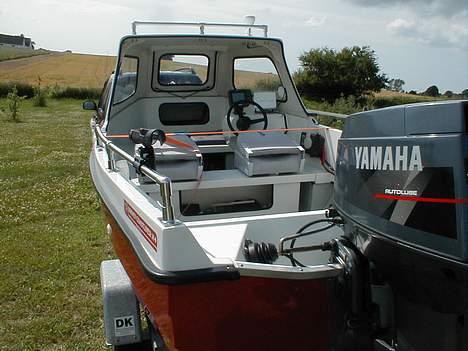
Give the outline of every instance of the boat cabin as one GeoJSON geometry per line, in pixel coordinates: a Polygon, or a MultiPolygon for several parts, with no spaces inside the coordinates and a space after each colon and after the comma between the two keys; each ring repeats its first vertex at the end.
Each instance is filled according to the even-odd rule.
{"type": "MultiPolygon", "coordinates": [[[[294,86],[284,58],[282,41],[276,39],[253,37],[230,37],[181,35],[173,36],[144,36],[124,37],[120,46],[118,69],[108,84],[109,97],[102,99],[101,106],[106,112],[103,126],[107,131],[107,137],[131,155],[135,154],[135,145],[127,136],[131,129],[160,129],[168,135],[166,144],[155,143],[155,171],[172,179],[174,216],[183,221],[189,221],[316,210],[328,207],[331,199],[333,176],[325,164],[334,164],[334,131],[317,124],[316,114],[306,112],[294,86]],[[239,100],[243,104],[241,113],[238,104],[239,100]]],[[[125,161],[116,163],[130,179],[157,202],[161,201],[159,187],[144,176],[139,176],[125,161]]]]}

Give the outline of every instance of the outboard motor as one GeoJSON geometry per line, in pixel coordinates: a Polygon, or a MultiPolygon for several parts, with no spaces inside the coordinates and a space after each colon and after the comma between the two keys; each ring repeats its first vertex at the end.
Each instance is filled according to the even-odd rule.
{"type": "Polygon", "coordinates": [[[354,114],[347,119],[338,147],[335,189],[335,206],[345,221],[345,237],[366,258],[369,271],[369,286],[372,304],[377,308],[375,323],[371,323],[374,350],[427,351],[455,351],[468,350],[468,100],[398,106],[354,114]]]}

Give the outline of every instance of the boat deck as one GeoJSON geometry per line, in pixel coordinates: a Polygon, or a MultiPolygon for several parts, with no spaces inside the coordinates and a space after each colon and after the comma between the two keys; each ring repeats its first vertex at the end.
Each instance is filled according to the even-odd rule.
{"type": "MultiPolygon", "coordinates": [[[[181,181],[172,183],[173,190],[177,191],[180,190],[201,189],[220,188],[270,184],[281,184],[302,183],[309,182],[317,184],[331,183],[333,180],[333,175],[329,173],[323,168],[319,159],[307,156],[303,172],[292,174],[270,175],[249,177],[239,170],[235,169],[208,171],[204,171],[200,181],[181,181]]],[[[137,178],[133,178],[131,182],[145,192],[158,192],[160,187],[155,184],[140,184],[137,178]]]]}
{"type": "MultiPolygon", "coordinates": [[[[278,245],[281,237],[293,234],[302,226],[316,219],[320,219],[324,218],[324,210],[316,211],[288,213],[225,219],[185,222],[186,225],[203,248],[207,254],[214,258],[225,258],[229,260],[245,261],[243,250],[243,244],[245,239],[249,239],[256,242],[270,242],[278,245]]],[[[341,228],[335,227],[310,237],[298,239],[296,246],[309,245],[315,245],[332,239],[342,234],[341,228]]],[[[313,255],[306,253],[300,253],[296,254],[297,259],[308,265],[314,265],[327,264],[329,256],[329,252],[317,252],[313,255]]],[[[280,257],[274,265],[280,265],[291,266],[290,261],[284,257],[280,257]]],[[[313,228],[318,228],[324,224],[313,228]]]]}

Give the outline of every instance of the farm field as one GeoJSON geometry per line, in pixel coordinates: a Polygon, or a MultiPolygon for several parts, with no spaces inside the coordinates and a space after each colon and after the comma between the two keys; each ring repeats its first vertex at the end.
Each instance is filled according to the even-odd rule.
{"type": "Polygon", "coordinates": [[[62,86],[89,88],[102,88],[103,84],[115,67],[115,57],[68,53],[51,53],[53,54],[25,58],[0,62],[0,82],[16,81],[36,85],[40,76],[42,86],[53,86],[57,85],[62,86]]]}
{"type": "Polygon", "coordinates": [[[32,107],[32,102],[28,100],[22,102],[20,113],[21,123],[6,122],[6,99],[0,99],[0,127],[2,131],[0,141],[0,263],[0,351],[29,350],[105,350],[102,322],[101,297],[99,278],[99,266],[101,261],[111,257],[112,251],[105,229],[97,197],[91,184],[88,171],[88,159],[91,140],[89,126],[90,112],[81,110],[81,100],[49,100],[46,108],[32,107]]]}
{"type": "Polygon", "coordinates": [[[0,62],[3,61],[22,58],[35,56],[47,54],[51,53],[50,51],[42,49],[34,50],[21,48],[17,48],[5,46],[0,46],[0,62]]]}
{"type": "MultiPolygon", "coordinates": [[[[116,62],[116,58],[112,56],[106,56],[66,53],[54,53],[47,55],[0,62],[0,82],[8,82],[12,81],[37,85],[39,76],[41,80],[41,85],[46,86],[76,87],[87,88],[101,88],[106,80],[114,69],[116,62]]],[[[242,71],[239,71],[239,81],[245,87],[252,86],[257,80],[270,80],[272,75],[263,73],[242,71]]],[[[168,61],[164,61],[163,70],[174,70],[189,66],[199,73],[201,73],[207,69],[199,65],[168,61]]]]}

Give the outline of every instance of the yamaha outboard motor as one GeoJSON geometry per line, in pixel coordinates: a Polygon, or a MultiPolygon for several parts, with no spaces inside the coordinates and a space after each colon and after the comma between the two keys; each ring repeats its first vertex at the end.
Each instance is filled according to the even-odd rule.
{"type": "Polygon", "coordinates": [[[339,144],[336,169],[335,200],[336,208],[345,221],[345,236],[354,248],[366,258],[369,271],[369,285],[372,303],[377,311],[371,333],[373,350],[430,351],[468,351],[468,100],[398,106],[354,114],[347,119],[339,144]]]}

